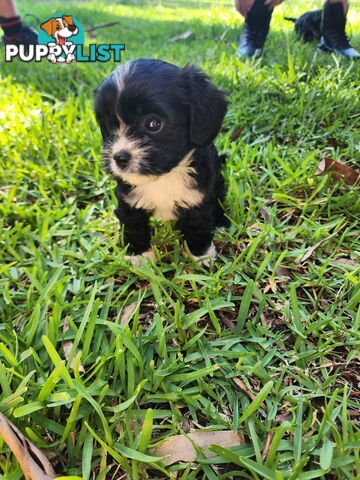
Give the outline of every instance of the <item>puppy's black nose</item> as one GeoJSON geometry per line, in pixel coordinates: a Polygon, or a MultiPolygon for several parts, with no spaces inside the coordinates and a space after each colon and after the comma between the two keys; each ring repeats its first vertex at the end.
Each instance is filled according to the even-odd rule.
{"type": "Polygon", "coordinates": [[[70,32],[74,32],[77,28],[76,25],[68,25],[68,28],[70,32]]]}
{"type": "Polygon", "coordinates": [[[131,153],[126,150],[120,150],[120,151],[114,154],[113,157],[119,167],[125,167],[128,163],[131,157],[131,153]]]}

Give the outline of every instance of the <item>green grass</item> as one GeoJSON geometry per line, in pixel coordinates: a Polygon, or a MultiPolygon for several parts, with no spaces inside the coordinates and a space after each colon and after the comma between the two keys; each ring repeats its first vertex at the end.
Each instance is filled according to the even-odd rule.
{"type": "MultiPolygon", "coordinates": [[[[242,22],[230,4],[193,2],[158,5],[116,5],[109,1],[67,2],[67,11],[78,17],[85,27],[118,19],[120,26],[98,31],[91,42],[126,42],[125,59],[150,55],[180,64],[196,63],[229,93],[230,108],[217,144],[220,151],[230,151],[225,173],[230,187],[225,207],[233,225],[226,231],[215,234],[220,257],[211,269],[202,268],[183,257],[181,240],[170,224],[153,224],[157,263],[134,267],[124,261],[125,250],[115,215],[114,182],[105,175],[102,164],[100,134],[94,118],[92,91],[114,65],[82,64],[68,66],[14,62],[0,65],[1,266],[0,295],[0,409],[36,444],[49,452],[58,473],[94,479],[274,479],[352,479],[360,477],[359,383],[360,333],[359,191],[328,176],[314,176],[317,164],[325,155],[353,166],[359,166],[360,67],[296,42],[291,25],[282,20],[283,14],[298,14],[319,4],[315,2],[286,2],[277,10],[263,60],[253,63],[241,63],[233,56],[242,22]],[[186,432],[190,429],[244,429],[247,445],[229,449],[213,447],[217,456],[191,465],[177,464],[165,469],[152,456],[152,445],[171,435],[186,432]],[[169,43],[168,39],[191,28],[195,35],[185,42],[169,43]],[[124,308],[135,302],[137,306],[127,324],[122,323],[124,308]],[[232,378],[239,378],[256,397],[254,403],[232,378]],[[70,339],[74,345],[66,361],[62,345],[70,339]],[[267,457],[261,458],[268,435],[273,435],[267,457]],[[231,132],[244,129],[235,144],[229,141],[231,132]],[[302,262],[304,255],[319,242],[312,256],[302,262]]],[[[20,2],[21,13],[33,13],[41,20],[62,9],[61,2],[20,2]]],[[[15,480],[22,477],[18,466],[0,439],[0,478],[15,480]]],[[[360,47],[360,4],[352,3],[350,18],[354,46],[360,47]]]]}

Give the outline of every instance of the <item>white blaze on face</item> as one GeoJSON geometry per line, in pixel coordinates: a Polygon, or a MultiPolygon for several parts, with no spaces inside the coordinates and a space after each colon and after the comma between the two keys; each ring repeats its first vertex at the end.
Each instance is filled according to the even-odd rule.
{"type": "MultiPolygon", "coordinates": [[[[149,150],[145,147],[142,139],[135,138],[129,134],[129,129],[119,116],[118,118],[120,126],[115,133],[115,140],[105,148],[105,158],[110,170],[114,175],[122,178],[127,181],[128,181],[127,177],[141,177],[142,181],[147,181],[144,176],[139,175],[140,167],[143,164],[149,150]],[[127,151],[131,156],[127,167],[123,169],[119,167],[113,157],[117,153],[122,150],[127,151]]],[[[113,73],[113,78],[117,88],[117,98],[114,98],[114,103],[116,103],[125,87],[125,81],[130,72],[135,68],[132,61],[127,61],[124,65],[117,68],[113,73]]]]}
{"type": "Polygon", "coordinates": [[[124,178],[124,175],[131,174],[139,174],[140,167],[146,157],[148,150],[143,144],[142,140],[130,136],[127,126],[120,120],[120,127],[116,133],[115,141],[111,144],[106,153],[108,157],[108,164],[111,171],[114,175],[124,178]],[[118,166],[114,158],[114,155],[123,150],[128,151],[131,156],[127,167],[123,170],[118,166]]]}
{"type": "Polygon", "coordinates": [[[135,67],[133,64],[133,61],[127,61],[124,65],[120,66],[114,70],[113,75],[114,80],[117,86],[118,96],[119,97],[122,91],[125,87],[125,81],[127,76],[129,75],[130,71],[134,71],[135,67]]]}

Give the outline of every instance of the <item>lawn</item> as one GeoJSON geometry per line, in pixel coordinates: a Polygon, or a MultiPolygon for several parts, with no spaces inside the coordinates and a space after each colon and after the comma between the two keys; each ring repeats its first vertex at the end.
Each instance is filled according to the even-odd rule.
{"type": "MultiPolygon", "coordinates": [[[[328,174],[315,176],[317,164],[326,156],[356,168],[360,166],[360,65],[317,52],[315,46],[299,44],[283,15],[296,15],[320,4],[312,1],[285,2],[276,12],[263,60],[253,63],[241,63],[234,55],[242,23],[230,2],[170,1],[160,4],[87,1],[65,2],[19,1],[20,10],[35,27],[56,11],[75,15],[85,28],[117,20],[119,25],[95,30],[87,43],[126,43],[123,60],[144,56],[161,58],[182,65],[193,62],[210,74],[214,82],[229,92],[229,110],[216,146],[229,155],[225,171],[229,189],[225,207],[232,227],[215,233],[219,259],[208,269],[184,258],[181,239],[170,223],[153,223],[157,262],[134,266],[126,262],[124,245],[115,215],[114,181],[105,174],[101,157],[101,138],[93,113],[93,90],[115,65],[78,63],[71,66],[14,62],[4,65],[2,47],[0,74],[0,199],[1,236],[0,241],[0,409],[31,441],[45,450],[58,474],[94,479],[313,479],[360,479],[360,224],[360,190],[328,174]],[[199,448],[196,463],[178,462],[166,467],[154,455],[154,445],[171,436],[201,430],[243,431],[246,444],[212,448],[215,457],[207,459],[199,448]],[[189,39],[171,43],[169,39],[190,29],[193,34],[189,39]],[[229,139],[234,130],[240,135],[234,142],[229,139]]],[[[21,469],[0,439],[0,479],[22,479],[21,469]]],[[[349,19],[352,43],[360,49],[360,4],[353,2],[349,19]]]]}

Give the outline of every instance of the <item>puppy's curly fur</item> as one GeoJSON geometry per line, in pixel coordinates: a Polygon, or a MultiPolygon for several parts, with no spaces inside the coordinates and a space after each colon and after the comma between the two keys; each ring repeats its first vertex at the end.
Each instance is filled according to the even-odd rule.
{"type": "Polygon", "coordinates": [[[299,18],[285,17],[286,20],[294,22],[295,26],[295,31],[298,36],[301,40],[305,42],[309,42],[320,39],[321,35],[322,10],[313,11],[307,12],[300,16],[299,18]]]}
{"type": "Polygon", "coordinates": [[[142,58],[119,67],[104,80],[97,91],[95,101],[95,112],[103,137],[105,166],[117,181],[116,195],[118,199],[118,206],[115,213],[124,226],[125,240],[132,254],[142,254],[150,249],[150,238],[149,217],[153,216],[165,220],[175,220],[194,256],[202,256],[215,251],[212,245],[214,227],[228,225],[221,206],[225,196],[225,184],[221,170],[225,158],[219,156],[213,142],[221,127],[227,106],[224,93],[212,84],[204,73],[193,66],[183,68],[158,60],[142,58]]]}

